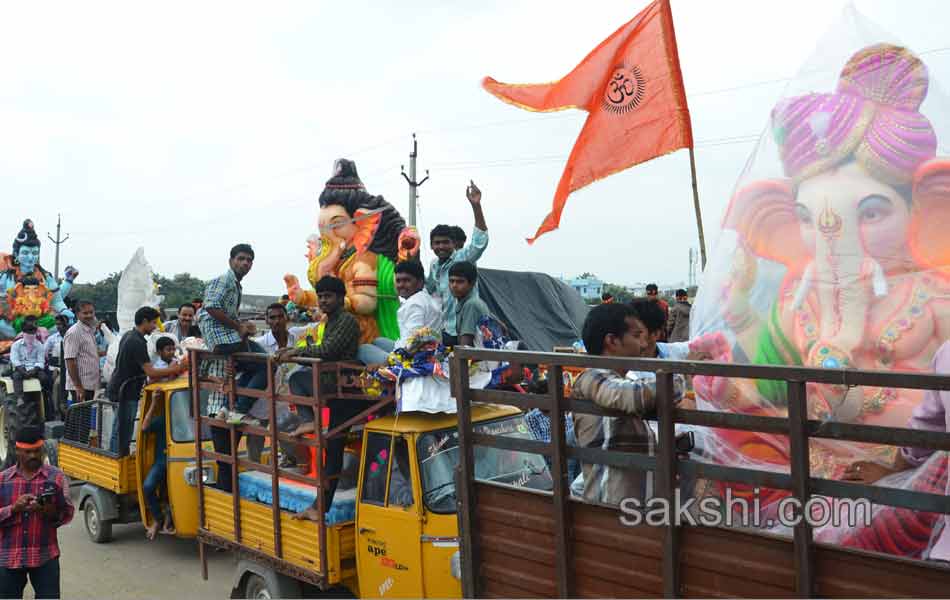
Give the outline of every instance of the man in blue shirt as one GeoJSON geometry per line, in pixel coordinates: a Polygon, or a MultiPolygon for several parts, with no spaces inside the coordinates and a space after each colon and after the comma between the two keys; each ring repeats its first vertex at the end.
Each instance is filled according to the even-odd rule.
{"type": "Polygon", "coordinates": [[[37,329],[35,316],[26,316],[22,324],[22,337],[12,345],[10,359],[14,370],[11,377],[17,402],[17,411],[19,415],[19,425],[41,425],[38,406],[26,406],[23,389],[23,383],[25,379],[35,378],[39,380],[44,397],[50,397],[50,377],[45,368],[45,346],[36,337],[37,329]]]}
{"type": "MultiPolygon", "coordinates": [[[[427,291],[434,296],[439,297],[442,303],[443,325],[443,343],[447,346],[458,345],[458,334],[456,318],[456,301],[449,289],[449,270],[456,262],[465,262],[476,263],[487,247],[488,243],[487,227],[481,205],[481,190],[471,181],[466,190],[466,195],[472,207],[474,218],[474,227],[472,237],[468,244],[460,249],[456,249],[456,236],[451,225],[438,225],[430,233],[430,245],[437,258],[431,264],[426,284],[427,291]]],[[[477,298],[477,286],[472,294],[477,298]]]]}

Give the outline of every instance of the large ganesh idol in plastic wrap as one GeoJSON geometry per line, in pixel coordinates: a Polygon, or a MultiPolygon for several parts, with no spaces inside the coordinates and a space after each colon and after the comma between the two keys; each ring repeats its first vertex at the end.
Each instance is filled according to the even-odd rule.
{"type": "MultiPolygon", "coordinates": [[[[399,332],[396,312],[400,303],[394,287],[394,267],[396,262],[414,257],[419,253],[419,237],[414,228],[408,227],[396,209],[381,196],[368,194],[358,175],[355,163],[346,159],[338,159],[334,165],[334,173],[319,198],[319,237],[308,237],[308,279],[312,286],[325,275],[337,276],[346,284],[345,308],[357,317],[361,330],[361,343],[370,343],[379,336],[398,340],[399,332]]],[[[299,307],[316,307],[316,292],[302,289],[296,276],[288,274],[284,277],[290,299],[299,307]]]]}
{"type": "MultiPolygon", "coordinates": [[[[734,343],[722,359],[759,364],[929,372],[935,350],[950,337],[950,159],[939,157],[937,130],[922,108],[930,84],[927,66],[907,48],[877,43],[860,49],[845,62],[832,89],[786,97],[772,110],[768,145],[777,151],[779,169],[773,174],[760,164],[746,170],[755,174],[740,183],[725,214],[722,234],[694,308],[693,335],[721,332],[734,343]]],[[[905,428],[922,391],[812,384],[808,389],[809,418],[905,428]]],[[[818,532],[818,539],[916,557],[926,549],[935,516],[878,507],[871,527],[855,532],[827,528],[818,532]]],[[[787,415],[785,382],[698,377],[694,381],[701,408],[765,416],[787,415]]],[[[787,437],[715,429],[707,446],[712,459],[732,465],[787,471],[789,460],[787,437]]],[[[838,480],[854,461],[868,460],[894,465],[897,447],[814,440],[810,448],[812,476],[838,480]]],[[[945,457],[916,472],[903,473],[896,486],[943,493],[946,479],[945,457]]],[[[767,511],[783,493],[770,492],[760,500],[767,511]]]]}

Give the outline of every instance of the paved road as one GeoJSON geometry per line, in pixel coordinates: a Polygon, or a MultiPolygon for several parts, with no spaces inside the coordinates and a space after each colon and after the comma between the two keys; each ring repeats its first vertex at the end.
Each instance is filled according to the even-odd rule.
{"type": "MultiPolygon", "coordinates": [[[[145,539],[144,528],[139,524],[114,526],[114,541],[107,544],[93,544],[87,536],[82,520],[82,514],[78,512],[73,522],[59,531],[61,549],[62,591],[64,598],[156,598],[160,599],[201,598],[229,598],[234,562],[231,554],[209,552],[209,580],[202,582],[196,541],[162,536],[150,543],[145,539]]],[[[28,585],[28,598],[33,598],[28,585]]]]}

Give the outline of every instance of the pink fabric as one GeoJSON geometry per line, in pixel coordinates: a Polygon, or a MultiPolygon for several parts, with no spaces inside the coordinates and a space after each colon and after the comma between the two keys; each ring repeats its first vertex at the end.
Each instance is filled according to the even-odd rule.
{"type": "Polygon", "coordinates": [[[836,92],[829,94],[810,94],[783,101],[772,111],[773,131],[780,149],[786,175],[798,179],[806,178],[854,158],[880,180],[894,184],[909,184],[917,167],[935,156],[937,144],[936,135],[928,119],[918,110],[926,94],[929,80],[925,65],[905,48],[882,44],[863,49],[852,57],[841,72],[836,92]]]}

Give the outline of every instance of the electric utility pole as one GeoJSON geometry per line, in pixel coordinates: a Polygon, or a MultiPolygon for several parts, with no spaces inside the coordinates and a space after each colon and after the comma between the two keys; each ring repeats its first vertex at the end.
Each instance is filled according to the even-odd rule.
{"type": "Polygon", "coordinates": [[[402,175],[406,180],[409,185],[409,225],[414,227],[417,223],[416,213],[417,211],[417,189],[423,185],[429,178],[429,173],[426,169],[426,177],[420,181],[416,181],[416,163],[418,155],[418,143],[416,139],[416,135],[412,133],[413,143],[413,147],[410,154],[409,171],[408,177],[403,166],[401,166],[402,175]]]}
{"type": "Polygon", "coordinates": [[[688,286],[692,287],[696,285],[696,278],[697,254],[694,248],[690,247],[689,250],[689,259],[688,286]]]}
{"type": "Polygon", "coordinates": [[[48,232],[48,238],[56,245],[55,254],[54,276],[59,282],[60,278],[60,273],[59,269],[60,263],[60,246],[68,240],[70,236],[67,234],[65,238],[61,238],[61,215],[58,213],[57,218],[56,236],[55,240],[48,232]]]}

